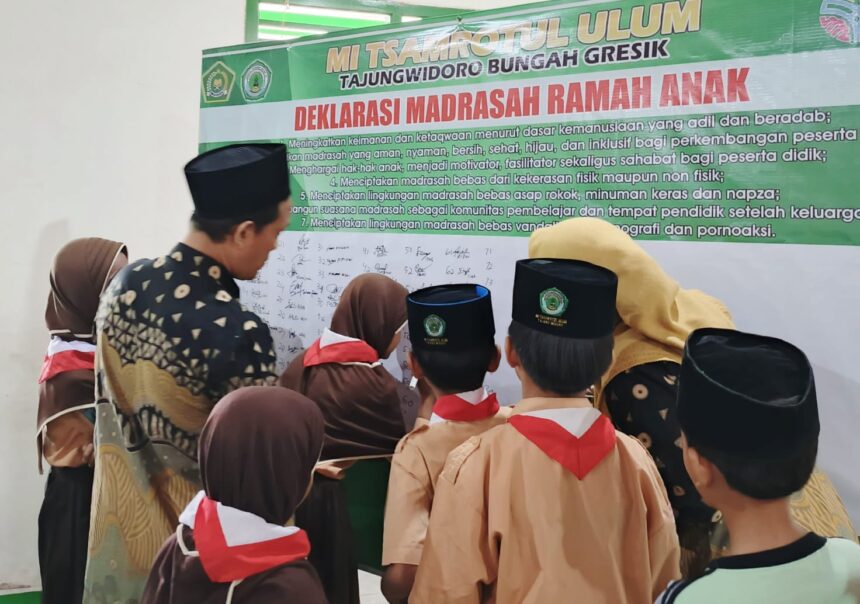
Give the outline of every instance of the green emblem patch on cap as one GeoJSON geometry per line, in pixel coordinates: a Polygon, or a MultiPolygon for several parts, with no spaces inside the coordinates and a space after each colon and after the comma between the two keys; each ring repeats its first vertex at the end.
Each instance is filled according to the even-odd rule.
{"type": "Polygon", "coordinates": [[[437,315],[430,315],[425,318],[423,323],[426,334],[430,337],[435,338],[439,338],[444,335],[446,328],[446,324],[444,320],[437,315]]]}
{"type": "Polygon", "coordinates": [[[566,311],[569,305],[569,301],[567,297],[563,292],[556,288],[551,288],[541,292],[539,298],[541,312],[552,317],[559,317],[566,311]]]}

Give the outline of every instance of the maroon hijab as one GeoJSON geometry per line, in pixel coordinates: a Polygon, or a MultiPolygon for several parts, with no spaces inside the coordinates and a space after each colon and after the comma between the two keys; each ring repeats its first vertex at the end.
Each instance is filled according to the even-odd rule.
{"type": "MultiPolygon", "coordinates": [[[[216,405],[201,433],[199,444],[200,470],[205,491],[209,497],[225,505],[255,514],[274,524],[286,524],[307,491],[323,442],[324,423],[320,412],[314,403],[300,394],[278,387],[248,387],[231,392],[216,405]]],[[[166,543],[157,557],[145,589],[142,603],[163,604],[197,603],[205,604],[225,602],[230,585],[210,582],[198,558],[183,553],[174,534],[166,543]]],[[[325,598],[317,576],[308,562],[304,560],[275,568],[246,579],[235,588],[232,602],[301,602],[311,604],[325,604],[325,598]]],[[[183,526],[183,541],[188,549],[194,550],[193,530],[183,526]]]]}
{"type": "MultiPolygon", "coordinates": [[[[282,386],[301,392],[317,404],[326,418],[326,438],[321,459],[392,454],[397,443],[405,431],[396,381],[385,368],[334,364],[327,364],[304,368],[304,352],[290,364],[279,380],[282,386]]],[[[330,329],[338,334],[364,340],[383,358],[388,355],[388,348],[396,333],[406,320],[406,288],[389,278],[378,274],[364,274],[355,278],[344,290],[332,318],[330,329]]]]}
{"type": "Polygon", "coordinates": [[[323,444],[324,425],[322,416],[314,403],[300,394],[280,387],[247,387],[229,393],[215,407],[204,427],[199,440],[199,461],[203,486],[209,497],[225,505],[255,514],[270,523],[282,525],[289,521],[306,492],[323,444]]]}
{"type": "Polygon", "coordinates": [[[91,341],[93,337],[95,319],[101,296],[109,279],[114,275],[118,257],[123,254],[127,255],[126,245],[118,242],[97,238],[84,238],[71,241],[60,250],[55,258],[50,276],[50,291],[45,316],[46,325],[51,334],[66,339],[78,339],[91,341]]]}
{"type": "Polygon", "coordinates": [[[409,292],[404,286],[383,275],[369,273],[361,275],[352,280],[343,291],[338,305],[333,314],[330,329],[338,334],[363,340],[376,350],[381,359],[386,357],[389,345],[398,329],[406,322],[406,298],[409,292]]]}

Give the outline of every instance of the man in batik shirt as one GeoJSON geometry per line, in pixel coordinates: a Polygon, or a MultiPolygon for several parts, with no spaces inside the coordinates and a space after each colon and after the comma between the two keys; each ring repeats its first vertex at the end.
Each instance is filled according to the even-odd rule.
{"type": "Polygon", "coordinates": [[[291,206],[284,145],[234,145],[205,153],[190,162],[185,170],[195,207],[190,234],[165,256],[132,264],[117,277],[103,298],[97,322],[96,401],[96,470],[84,601],[134,602],[141,596],[150,567],[162,543],[176,527],[178,514],[201,487],[197,459],[197,439],[212,407],[227,393],[242,386],[275,384],[276,360],[269,329],[261,319],[241,306],[236,279],[253,279],[277,244],[278,234],[288,225],[291,206]]]}

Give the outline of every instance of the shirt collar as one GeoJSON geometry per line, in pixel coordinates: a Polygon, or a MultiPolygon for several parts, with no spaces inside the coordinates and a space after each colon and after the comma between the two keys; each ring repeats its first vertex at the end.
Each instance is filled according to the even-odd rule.
{"type": "Polygon", "coordinates": [[[477,421],[495,415],[499,409],[499,405],[496,396],[490,394],[482,387],[475,390],[454,395],[446,395],[439,397],[434,405],[434,409],[428,424],[433,425],[447,421],[477,421]]]}
{"type": "Polygon", "coordinates": [[[535,397],[520,400],[513,408],[512,415],[541,410],[575,408],[579,407],[588,408],[592,406],[585,407],[581,404],[588,399],[578,398],[551,398],[535,397]]]}
{"type": "Polygon", "coordinates": [[[320,338],[320,348],[324,348],[331,345],[336,344],[354,342],[362,342],[362,340],[337,333],[328,328],[325,328],[320,338]]]}
{"type": "Polygon", "coordinates": [[[170,258],[190,273],[196,272],[202,281],[211,283],[214,289],[225,289],[233,298],[237,298],[241,295],[238,285],[226,267],[209,256],[183,243],[178,243],[169,254],[170,258]]]}
{"type": "Polygon", "coordinates": [[[485,388],[482,385],[482,387],[472,391],[456,394],[456,396],[470,404],[475,405],[480,403],[487,398],[488,394],[485,388]]]}
{"type": "Polygon", "coordinates": [[[734,570],[760,568],[782,565],[800,560],[816,552],[826,544],[827,539],[811,532],[791,543],[781,547],[754,553],[721,557],[710,564],[710,569],[730,569],[734,570]]]}

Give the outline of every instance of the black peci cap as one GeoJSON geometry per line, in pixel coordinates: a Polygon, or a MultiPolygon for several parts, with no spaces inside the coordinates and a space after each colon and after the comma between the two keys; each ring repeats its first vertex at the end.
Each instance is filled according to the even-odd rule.
{"type": "Polygon", "coordinates": [[[471,284],[433,286],[416,291],[407,295],[407,308],[409,331],[412,347],[416,349],[457,351],[494,343],[495,327],[490,290],[483,286],[471,284]]]}
{"type": "Polygon", "coordinates": [[[530,259],[517,261],[513,299],[513,320],[531,329],[562,337],[580,339],[597,339],[611,334],[615,326],[617,278],[612,271],[583,261],[560,259],[530,259]]]}
{"type": "Polygon", "coordinates": [[[702,445],[716,451],[759,459],[774,459],[802,450],[818,437],[820,428],[813,372],[807,357],[800,349],[782,340],[728,329],[705,328],[694,331],[688,338],[683,355],[678,384],[678,418],[690,446],[702,445]]]}
{"type": "Polygon", "coordinates": [[[205,219],[219,219],[242,218],[271,206],[275,206],[289,197],[290,193],[287,165],[286,147],[282,144],[238,144],[218,148],[200,155],[185,165],[185,174],[198,216],[205,219]]]}

